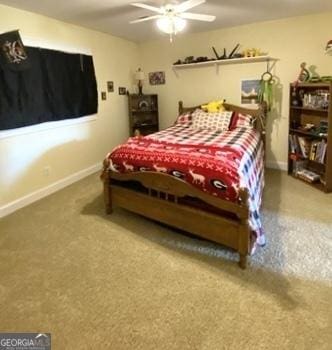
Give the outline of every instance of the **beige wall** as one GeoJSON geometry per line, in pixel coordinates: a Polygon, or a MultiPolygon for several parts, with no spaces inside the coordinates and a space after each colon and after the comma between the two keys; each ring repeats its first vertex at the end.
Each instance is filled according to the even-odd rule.
{"type": "Polygon", "coordinates": [[[17,199],[30,194],[74,174],[99,163],[110,149],[128,137],[127,98],[117,94],[117,86],[125,86],[133,90],[132,76],[140,61],[145,72],[164,70],[166,74],[166,86],[152,87],[146,82],[144,92],[154,92],[159,94],[161,127],[167,127],[173,122],[177,113],[177,101],[181,99],[189,106],[217,98],[226,98],[229,102],[240,103],[240,80],[247,78],[259,78],[266,65],[262,63],[221,66],[218,73],[214,67],[180,70],[177,77],[172,70],[171,66],[177,59],[192,55],[198,56],[203,55],[214,57],[210,46],[215,46],[221,53],[224,46],[229,50],[239,43],[246,47],[258,47],[266,51],[272,56],[279,58],[273,72],[281,79],[276,92],[276,103],[268,124],[269,137],[268,160],[271,164],[286,162],[288,106],[288,85],[298,74],[300,62],[304,61],[317,66],[319,74],[332,74],[332,57],[324,55],[324,45],[331,36],[332,13],[254,24],[209,32],[187,35],[179,35],[171,45],[167,37],[138,46],[131,42],[27,12],[0,5],[0,33],[19,28],[23,39],[41,46],[47,46],[74,52],[90,52],[94,58],[99,93],[106,88],[106,80],[115,81],[115,93],[107,95],[107,101],[101,101],[99,96],[99,110],[96,120],[75,125],[67,126],[0,139],[0,210],[17,199]],[[46,176],[44,167],[49,167],[50,173],[46,176]]]}
{"type": "Polygon", "coordinates": [[[0,5],[0,33],[19,28],[23,39],[31,41],[42,47],[47,46],[75,52],[79,50],[92,53],[94,59],[99,95],[102,90],[106,91],[106,81],[113,80],[115,84],[115,92],[107,95],[107,101],[101,101],[99,96],[99,109],[96,120],[85,123],[0,139],[0,208],[11,202],[82,170],[90,167],[101,162],[105,154],[115,145],[125,140],[128,136],[127,96],[119,96],[117,92],[117,86],[132,86],[132,72],[137,69],[138,55],[137,45],[128,41],[58,21],[42,16],[0,5]],[[49,166],[50,172],[47,177],[44,168],[49,166]]]}
{"type": "Polygon", "coordinates": [[[266,63],[219,66],[219,74],[214,67],[209,67],[179,70],[176,77],[171,66],[177,59],[192,55],[214,57],[211,47],[215,46],[220,55],[224,46],[228,52],[239,42],[243,48],[250,47],[256,47],[268,52],[270,56],[275,57],[279,59],[273,71],[280,80],[276,93],[276,101],[273,112],[270,116],[268,126],[269,140],[267,159],[270,165],[284,165],[287,160],[288,96],[289,83],[295,80],[299,71],[299,66],[302,61],[318,67],[317,71],[322,75],[332,75],[332,57],[324,55],[324,49],[327,41],[332,38],[332,13],[322,14],[253,24],[208,32],[188,35],[182,34],[177,36],[171,45],[167,37],[157,41],[153,41],[140,45],[140,56],[143,68],[146,73],[160,70],[166,72],[166,85],[153,87],[146,83],[144,89],[147,92],[159,93],[161,116],[161,127],[166,127],[173,122],[176,114],[178,100],[183,100],[186,105],[194,105],[218,98],[226,98],[229,103],[240,104],[240,80],[247,78],[259,78],[266,68],[266,63]]]}

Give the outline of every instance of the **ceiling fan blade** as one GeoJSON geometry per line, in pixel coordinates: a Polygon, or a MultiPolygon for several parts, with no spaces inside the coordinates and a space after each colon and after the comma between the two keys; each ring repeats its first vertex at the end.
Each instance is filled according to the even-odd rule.
{"type": "Polygon", "coordinates": [[[215,20],[216,18],[216,16],[202,14],[198,14],[185,12],[186,13],[182,13],[179,15],[181,18],[195,20],[211,22],[215,20]]]}
{"type": "Polygon", "coordinates": [[[156,19],[162,17],[161,15],[156,15],[152,16],[149,16],[137,19],[137,20],[130,21],[129,23],[131,24],[138,23],[151,20],[156,19]]]}
{"type": "Polygon", "coordinates": [[[188,10],[201,4],[205,3],[205,0],[188,0],[184,2],[177,5],[176,6],[176,11],[179,12],[183,12],[188,10]]]}
{"type": "Polygon", "coordinates": [[[156,7],[152,6],[142,3],[131,3],[132,6],[138,7],[149,10],[154,12],[161,13],[163,12],[161,8],[156,7]]]}

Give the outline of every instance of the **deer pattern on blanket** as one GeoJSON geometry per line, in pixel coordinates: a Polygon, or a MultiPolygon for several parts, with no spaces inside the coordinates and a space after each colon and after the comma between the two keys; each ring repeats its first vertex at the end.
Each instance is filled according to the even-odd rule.
{"type": "MultiPolygon", "coordinates": [[[[115,148],[113,152],[107,155],[110,161],[110,168],[120,172],[147,171],[154,171],[169,174],[182,179],[190,183],[194,186],[213,195],[234,201],[238,198],[240,184],[239,167],[246,150],[245,146],[241,148],[235,147],[229,141],[224,144],[217,143],[208,145],[202,142],[198,144],[184,143],[177,144],[149,137],[136,137],[128,139],[128,142],[115,148]]],[[[243,132],[236,136],[238,142],[245,144],[245,140],[250,144],[255,143],[255,134],[248,132],[243,132]]]]}

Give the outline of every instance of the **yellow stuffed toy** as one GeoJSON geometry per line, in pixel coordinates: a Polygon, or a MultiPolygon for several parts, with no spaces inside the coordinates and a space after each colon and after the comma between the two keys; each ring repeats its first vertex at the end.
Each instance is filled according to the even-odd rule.
{"type": "Polygon", "coordinates": [[[210,113],[218,112],[226,110],[225,109],[223,105],[224,101],[222,100],[218,100],[220,101],[212,101],[205,105],[203,105],[202,104],[201,109],[210,113]]]}

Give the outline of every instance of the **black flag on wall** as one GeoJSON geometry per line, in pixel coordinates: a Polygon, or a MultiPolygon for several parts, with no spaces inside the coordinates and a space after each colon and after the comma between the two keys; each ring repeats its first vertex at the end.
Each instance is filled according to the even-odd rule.
{"type": "Polygon", "coordinates": [[[0,34],[0,52],[1,62],[3,66],[10,69],[14,71],[19,71],[24,70],[28,68],[28,56],[25,48],[22,41],[18,30],[13,31],[0,34]]]}

